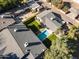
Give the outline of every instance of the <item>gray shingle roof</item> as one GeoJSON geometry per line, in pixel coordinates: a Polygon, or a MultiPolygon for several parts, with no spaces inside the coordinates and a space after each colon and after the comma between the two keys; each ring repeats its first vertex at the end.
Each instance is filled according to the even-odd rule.
{"type": "Polygon", "coordinates": [[[29,49],[30,49],[30,50],[32,54],[35,58],[39,56],[37,55],[40,55],[43,51],[44,53],[43,49],[46,50],[46,48],[43,44],[35,35],[31,30],[23,31],[14,32],[14,28],[16,28],[16,27],[20,29],[27,29],[25,25],[22,24],[24,23],[21,23],[17,24],[13,26],[9,27],[9,29],[11,33],[17,42],[24,53],[26,53],[26,50],[29,49]],[[25,49],[24,44],[26,42],[29,44],[25,49]]]}
{"type": "Polygon", "coordinates": [[[35,3],[30,6],[33,10],[34,9],[41,7],[40,6],[39,4],[35,2],[35,3]]]}
{"type": "Polygon", "coordinates": [[[42,12],[35,17],[37,17],[42,18],[40,19],[47,17],[45,18],[49,18],[51,16],[56,17],[52,14],[50,13],[53,11],[49,10],[46,10],[42,12]]]}
{"type": "Polygon", "coordinates": [[[31,1],[27,4],[29,5],[31,9],[35,9],[40,7],[40,6],[37,2],[33,1],[31,1]]]}
{"type": "Polygon", "coordinates": [[[53,13],[51,10],[46,10],[42,12],[36,16],[38,18],[42,20],[45,25],[46,23],[46,26],[54,32],[63,24],[59,21],[62,20],[55,15],[53,13]]]}

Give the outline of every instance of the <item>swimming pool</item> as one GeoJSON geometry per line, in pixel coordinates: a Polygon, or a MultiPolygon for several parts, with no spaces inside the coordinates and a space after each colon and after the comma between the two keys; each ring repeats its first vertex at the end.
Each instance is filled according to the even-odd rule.
{"type": "Polygon", "coordinates": [[[46,30],[44,30],[44,31],[37,35],[40,40],[43,41],[49,36],[49,32],[46,30]]]}

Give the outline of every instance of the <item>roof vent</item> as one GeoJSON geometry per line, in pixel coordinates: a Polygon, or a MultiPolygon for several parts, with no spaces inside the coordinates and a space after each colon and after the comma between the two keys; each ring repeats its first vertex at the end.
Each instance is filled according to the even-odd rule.
{"type": "Polygon", "coordinates": [[[24,44],[24,47],[27,47],[28,45],[28,43],[26,41],[24,44]]]}
{"type": "Polygon", "coordinates": [[[14,32],[17,32],[19,30],[16,28],[15,27],[14,32]]]}
{"type": "Polygon", "coordinates": [[[51,20],[53,20],[52,16],[50,19],[51,20]]]}

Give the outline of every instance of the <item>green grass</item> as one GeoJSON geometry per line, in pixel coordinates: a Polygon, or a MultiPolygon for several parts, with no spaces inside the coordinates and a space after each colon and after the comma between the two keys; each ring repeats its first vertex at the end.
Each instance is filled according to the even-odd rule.
{"type": "Polygon", "coordinates": [[[32,26],[33,25],[38,29],[41,31],[42,31],[46,28],[41,27],[41,22],[37,20],[34,21],[29,24],[28,25],[28,26],[32,26]]]}
{"type": "Polygon", "coordinates": [[[48,38],[50,41],[55,40],[58,38],[55,34],[50,34],[52,35],[48,36],[48,38]]]}
{"type": "Polygon", "coordinates": [[[32,26],[33,25],[39,29],[40,27],[39,28],[40,22],[37,20],[34,21],[29,24],[28,25],[28,26],[32,26]]]}
{"type": "Polygon", "coordinates": [[[36,20],[31,23],[34,25],[39,29],[40,29],[40,22],[37,20],[36,20]]]}

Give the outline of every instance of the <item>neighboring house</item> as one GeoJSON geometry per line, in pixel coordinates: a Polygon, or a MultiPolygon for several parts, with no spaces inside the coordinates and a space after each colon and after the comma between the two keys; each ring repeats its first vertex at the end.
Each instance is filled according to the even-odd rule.
{"type": "Polygon", "coordinates": [[[72,8],[69,9],[70,13],[69,13],[66,15],[73,19],[77,19],[76,18],[79,14],[79,10],[72,7],[72,8]]]}
{"type": "Polygon", "coordinates": [[[25,6],[18,7],[18,10],[15,10],[13,14],[16,16],[14,17],[19,16],[19,17],[24,14],[25,14],[26,11],[29,10],[29,6],[25,5],[25,6]]]}
{"type": "Polygon", "coordinates": [[[1,30],[10,25],[16,22],[15,21],[15,20],[11,18],[0,18],[0,30],[1,30]]]}
{"type": "Polygon", "coordinates": [[[2,52],[5,48],[6,46],[5,42],[6,44],[4,37],[2,33],[0,31],[0,56],[2,52]]]}
{"type": "MultiPolygon", "coordinates": [[[[4,57],[9,57],[4,55],[6,55],[10,53],[12,53],[16,54],[19,58],[20,59],[21,59],[21,58],[24,54],[18,45],[16,41],[12,35],[11,34],[9,30],[8,29],[8,28],[5,29],[0,32],[0,59],[8,59],[6,58],[1,58],[4,57]]],[[[10,59],[12,59],[11,57],[10,59]]]]}
{"type": "Polygon", "coordinates": [[[38,11],[43,7],[41,6],[36,2],[34,1],[31,1],[27,4],[29,5],[31,10],[35,12],[36,11],[38,11]]]}
{"type": "Polygon", "coordinates": [[[74,7],[75,9],[79,9],[79,0],[62,0],[65,2],[69,2],[73,8],[74,7]]]}
{"type": "Polygon", "coordinates": [[[27,52],[27,50],[30,50],[30,53],[33,55],[28,58],[31,59],[32,56],[32,59],[41,59],[42,57],[43,52],[47,49],[46,48],[44,45],[36,36],[31,30],[31,29],[26,28],[26,27],[21,21],[21,23],[13,25],[14,26],[9,26],[9,28],[8,28],[10,32],[17,42],[19,46],[25,55],[27,52]]]}
{"type": "Polygon", "coordinates": [[[53,31],[51,32],[55,32],[60,26],[61,28],[62,23],[61,19],[56,16],[54,15],[56,14],[52,14],[54,13],[50,10],[46,10],[42,12],[36,16],[36,19],[39,20],[44,23],[47,27],[48,28],[51,30],[53,31]]]}

